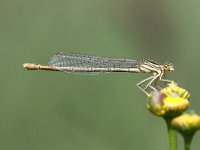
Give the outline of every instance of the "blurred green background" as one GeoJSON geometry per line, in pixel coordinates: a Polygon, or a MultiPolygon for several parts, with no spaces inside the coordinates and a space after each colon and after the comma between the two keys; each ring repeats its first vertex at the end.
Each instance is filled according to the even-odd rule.
{"type": "MultiPolygon", "coordinates": [[[[84,76],[54,72],[36,71],[27,71],[23,69],[22,64],[28,62],[43,64],[47,64],[49,57],[60,51],[66,51],[118,58],[130,58],[138,60],[145,58],[153,59],[161,62],[172,61],[176,70],[169,76],[192,93],[191,108],[200,114],[199,85],[200,69],[199,65],[200,51],[200,1],[191,1],[185,0],[179,1],[115,0],[12,0],[1,0],[0,5],[0,60],[1,64],[0,93],[0,149],[7,150],[76,150],[130,150],[134,149],[163,150],[168,150],[168,139],[164,121],[148,112],[146,108],[146,96],[134,85],[148,75],[144,74],[113,73],[97,76],[84,76]]],[[[199,132],[195,137],[191,149],[199,149],[199,132]]],[[[179,135],[179,144],[183,143],[179,135]]]]}

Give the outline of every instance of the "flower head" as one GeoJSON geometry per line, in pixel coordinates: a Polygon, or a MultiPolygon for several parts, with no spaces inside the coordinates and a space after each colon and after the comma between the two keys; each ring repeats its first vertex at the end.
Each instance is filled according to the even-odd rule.
{"type": "Polygon", "coordinates": [[[185,99],[189,99],[190,97],[190,93],[185,89],[178,86],[177,85],[173,80],[168,86],[162,89],[161,90],[160,92],[167,95],[172,96],[177,96],[177,95],[185,99]]]}
{"type": "Polygon", "coordinates": [[[188,91],[184,89],[179,87],[174,83],[171,84],[165,88],[164,88],[159,92],[152,92],[149,97],[149,99],[147,105],[148,109],[154,114],[158,116],[167,117],[173,117],[177,116],[181,114],[188,108],[189,104],[188,97],[189,99],[190,95],[188,91]]]}
{"type": "Polygon", "coordinates": [[[176,131],[178,131],[183,134],[192,134],[196,132],[196,131],[200,129],[200,116],[196,114],[184,114],[182,115],[177,117],[172,120],[172,123],[171,123],[174,128],[178,130],[176,131]]]}

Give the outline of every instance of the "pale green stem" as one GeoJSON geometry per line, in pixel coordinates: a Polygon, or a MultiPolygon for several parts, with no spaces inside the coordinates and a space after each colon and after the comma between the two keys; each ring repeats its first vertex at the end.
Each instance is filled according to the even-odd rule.
{"type": "Polygon", "coordinates": [[[191,135],[183,135],[184,141],[184,146],[185,150],[190,150],[190,147],[193,137],[194,134],[189,134],[191,135]]]}
{"type": "Polygon", "coordinates": [[[172,128],[171,123],[171,119],[166,119],[165,117],[166,125],[167,123],[168,134],[169,140],[170,150],[177,150],[177,135],[176,131],[172,128]]]}

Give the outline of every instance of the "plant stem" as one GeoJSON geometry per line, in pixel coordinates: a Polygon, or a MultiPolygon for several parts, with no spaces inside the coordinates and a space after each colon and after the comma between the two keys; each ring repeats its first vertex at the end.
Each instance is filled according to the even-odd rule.
{"type": "Polygon", "coordinates": [[[177,136],[176,131],[172,128],[171,123],[171,119],[169,119],[165,118],[166,124],[167,124],[168,134],[169,140],[170,150],[177,150],[177,136]]]}
{"type": "Polygon", "coordinates": [[[190,150],[190,146],[193,138],[193,134],[191,135],[186,135],[188,134],[184,135],[183,134],[184,142],[184,146],[185,150],[190,150]]]}

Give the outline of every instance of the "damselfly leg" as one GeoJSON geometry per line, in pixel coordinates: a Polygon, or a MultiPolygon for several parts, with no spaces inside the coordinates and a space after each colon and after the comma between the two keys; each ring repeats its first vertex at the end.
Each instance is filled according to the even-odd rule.
{"type": "Polygon", "coordinates": [[[164,84],[164,86],[171,84],[173,81],[172,80],[164,79],[163,80],[164,73],[160,73],[162,74],[160,75],[159,80],[158,79],[155,83],[155,85],[159,90],[163,88],[158,84],[158,80],[159,81],[164,84]]]}
{"type": "Polygon", "coordinates": [[[148,96],[149,96],[149,94],[147,90],[149,88],[154,91],[158,91],[158,89],[162,89],[161,88],[158,83],[158,81],[164,82],[165,84],[173,82],[171,80],[163,79],[162,80],[163,73],[159,73],[161,74],[156,74],[145,79],[141,81],[137,84],[136,84],[138,88],[148,96]],[[143,88],[141,85],[144,83],[147,82],[146,86],[143,88]],[[156,88],[153,86],[151,85],[154,84],[155,84],[156,88]]]}
{"type": "Polygon", "coordinates": [[[147,90],[148,86],[150,88],[154,91],[156,91],[158,90],[151,85],[154,80],[155,82],[155,77],[158,77],[156,76],[151,76],[141,81],[137,84],[136,84],[138,88],[148,96],[149,96],[149,92],[148,94],[147,90]],[[146,82],[149,81],[146,85],[144,89],[141,85],[146,82]]]}

